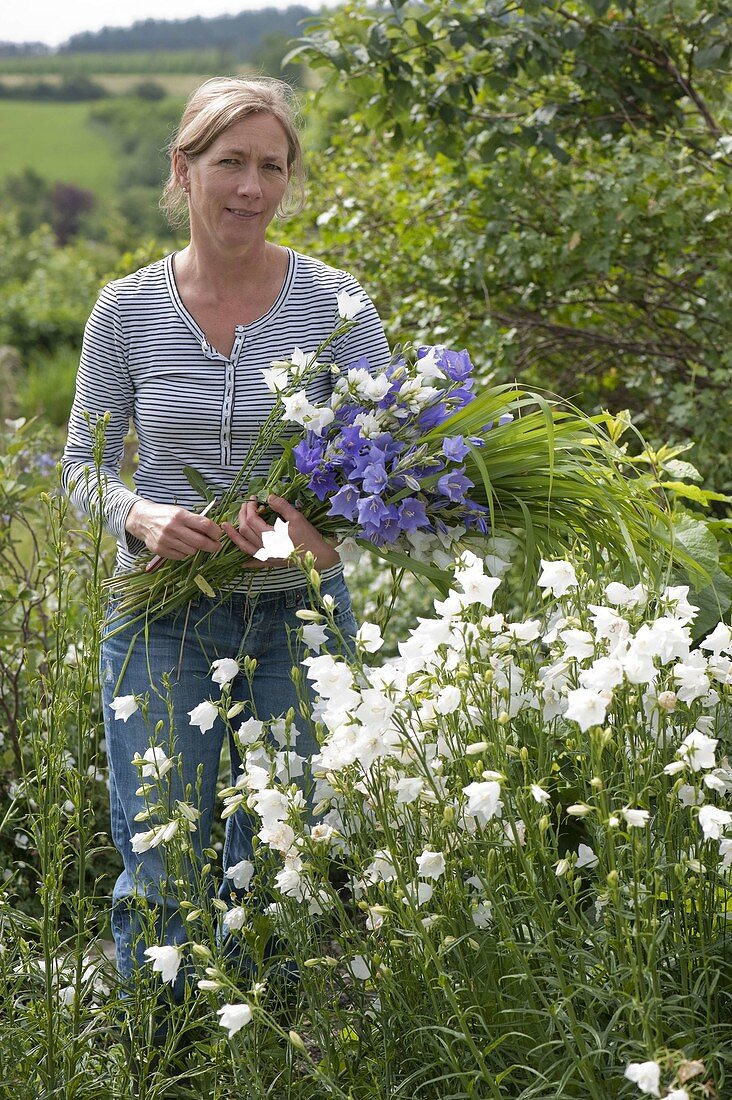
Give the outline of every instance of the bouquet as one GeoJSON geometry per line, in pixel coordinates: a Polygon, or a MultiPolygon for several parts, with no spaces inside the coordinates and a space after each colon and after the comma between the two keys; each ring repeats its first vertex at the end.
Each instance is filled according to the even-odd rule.
{"type": "MultiPolygon", "coordinates": [[[[539,554],[565,549],[579,538],[585,540],[588,557],[609,553],[620,560],[654,558],[654,544],[666,539],[663,515],[640,481],[622,472],[622,455],[600,428],[600,422],[561,402],[508,385],[477,389],[468,353],[440,346],[420,347],[397,355],[383,373],[374,376],[365,361],[354,362],[345,372],[317,361],[329,343],[355,323],[347,302],[333,335],[310,356],[296,349],[289,360],[275,362],[263,374],[276,402],[227,494],[217,500],[197,470],[185,469],[213,521],[235,521],[244,496],[256,495],[264,506],[273,492],[295,504],[322,534],[345,548],[366,548],[395,565],[424,575],[440,588],[448,582],[447,567],[454,557],[489,534],[509,532],[522,538],[529,574],[539,554]],[[308,384],[323,370],[334,371],[331,400],[316,406],[308,397],[308,384]],[[251,474],[266,453],[277,452],[265,478],[253,479],[251,474]]],[[[200,594],[223,595],[242,581],[242,551],[228,539],[215,555],[199,552],[182,561],[162,560],[153,572],[145,564],[106,583],[120,594],[119,612],[157,617],[181,606],[200,594]]]]}

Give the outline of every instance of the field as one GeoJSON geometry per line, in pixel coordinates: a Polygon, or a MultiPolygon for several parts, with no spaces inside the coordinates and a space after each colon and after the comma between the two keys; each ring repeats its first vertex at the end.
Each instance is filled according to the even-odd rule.
{"type": "Polygon", "coordinates": [[[203,49],[186,51],[175,50],[113,53],[56,54],[24,57],[0,58],[0,76],[25,74],[45,78],[51,73],[69,76],[80,74],[95,78],[98,72],[132,74],[147,77],[159,73],[188,73],[199,69],[211,75],[221,71],[227,71],[238,64],[229,55],[217,50],[203,49]]]}
{"type": "Polygon", "coordinates": [[[75,184],[93,191],[102,198],[111,196],[114,190],[117,165],[111,148],[101,136],[97,135],[88,120],[91,105],[18,102],[0,102],[0,129],[3,134],[3,153],[0,178],[31,168],[47,179],[75,184]]]}

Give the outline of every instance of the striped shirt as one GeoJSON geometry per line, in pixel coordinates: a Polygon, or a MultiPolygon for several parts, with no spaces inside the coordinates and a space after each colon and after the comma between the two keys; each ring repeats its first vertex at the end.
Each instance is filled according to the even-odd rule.
{"type": "MultiPolygon", "coordinates": [[[[145,544],[125,531],[125,521],[139,498],[199,510],[203,502],[184,476],[184,465],[195,467],[218,496],[226,490],[243,463],[261,425],[273,408],[275,397],[266,386],[261,372],[275,360],[289,359],[295,346],[310,354],[332,333],[338,322],[337,295],[344,290],[365,302],[354,328],[329,346],[319,360],[345,369],[363,355],[375,372],[387,366],[390,355],[382,324],[371,301],[352,276],[288,248],[288,267],[281,291],[267,314],[246,325],[237,325],[229,358],[214,349],[178,294],[171,255],[104,287],[86,325],[66,448],[62,460],[64,487],[76,506],[87,511],[98,493],[87,414],[92,422],[109,412],[102,467],[104,526],[118,540],[117,571],[132,569],[145,544]],[[121,480],[120,469],[131,418],[140,444],[133,491],[121,480]]],[[[247,573],[247,587],[271,591],[304,583],[301,571],[273,568],[247,573]]],[[[307,388],[312,402],[327,401],[332,391],[332,374],[326,369],[307,388]]],[[[276,452],[272,451],[253,469],[252,476],[265,475],[276,452]]]]}

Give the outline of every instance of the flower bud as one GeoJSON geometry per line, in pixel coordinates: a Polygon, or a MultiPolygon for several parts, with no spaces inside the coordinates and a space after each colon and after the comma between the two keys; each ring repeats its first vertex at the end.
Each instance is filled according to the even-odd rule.
{"type": "Polygon", "coordinates": [[[295,1030],[289,1030],[288,1036],[291,1044],[297,1049],[303,1052],[306,1050],[304,1042],[300,1035],[295,1030]]]}

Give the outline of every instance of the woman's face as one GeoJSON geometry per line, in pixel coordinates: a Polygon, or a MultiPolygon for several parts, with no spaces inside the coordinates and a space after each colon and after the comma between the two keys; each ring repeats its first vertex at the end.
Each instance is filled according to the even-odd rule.
{"type": "Polygon", "coordinates": [[[208,149],[193,159],[179,158],[176,166],[179,180],[188,191],[191,233],[191,240],[207,239],[211,244],[224,248],[253,247],[264,243],[266,231],[285,193],[289,179],[287,135],[280,122],[270,114],[258,113],[246,117],[225,130],[208,149]]]}

